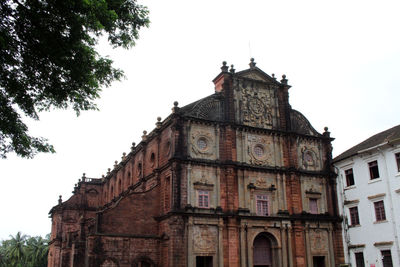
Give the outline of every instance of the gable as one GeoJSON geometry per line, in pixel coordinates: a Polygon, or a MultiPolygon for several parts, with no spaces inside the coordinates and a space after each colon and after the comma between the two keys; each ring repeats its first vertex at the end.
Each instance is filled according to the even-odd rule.
{"type": "Polygon", "coordinates": [[[249,69],[236,73],[235,77],[239,77],[252,80],[258,81],[266,83],[279,85],[280,84],[276,79],[275,77],[271,77],[271,76],[264,72],[260,69],[256,67],[249,69]]]}

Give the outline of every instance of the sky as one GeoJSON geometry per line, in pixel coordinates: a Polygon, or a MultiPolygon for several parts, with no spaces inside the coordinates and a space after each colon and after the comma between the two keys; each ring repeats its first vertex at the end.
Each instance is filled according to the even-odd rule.
{"type": "Polygon", "coordinates": [[[167,118],[175,100],[182,106],[214,93],[213,79],[219,72],[223,61],[234,64],[236,71],[247,69],[250,58],[254,57],[258,67],[270,75],[274,73],[278,80],[285,73],[292,87],[289,91],[291,106],[305,115],[317,131],[322,132],[326,125],[335,139],[333,155],[337,155],[374,134],[400,124],[400,26],[400,1],[341,1],[285,1],[238,1],[232,0],[204,1],[151,0],[138,2],[149,6],[151,26],[140,31],[140,38],[132,50],[112,49],[103,39],[99,44],[98,49],[102,55],[109,55],[117,67],[125,71],[126,79],[104,89],[97,103],[100,110],[83,112],[78,118],[72,110],[54,110],[40,114],[40,121],[25,120],[32,135],[46,137],[55,147],[57,154],[39,154],[33,159],[22,159],[10,153],[7,159],[0,159],[0,240],[6,239],[20,231],[30,236],[45,235],[51,231],[51,220],[48,216],[49,210],[56,205],[59,194],[66,201],[71,195],[74,186],[85,172],[87,177],[98,178],[113,166],[115,160],[120,161],[123,152],[129,152],[132,142],[139,143],[144,129],[148,132],[154,129],[157,117],[167,118]]]}

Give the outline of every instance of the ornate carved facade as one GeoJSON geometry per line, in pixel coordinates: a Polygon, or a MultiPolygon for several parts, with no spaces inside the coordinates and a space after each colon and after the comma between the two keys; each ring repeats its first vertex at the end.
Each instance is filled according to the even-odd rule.
{"type": "Polygon", "coordinates": [[[336,195],[336,179],[331,167],[331,139],[327,128],[323,134],[318,133],[301,113],[292,109],[288,101],[288,91],[290,87],[285,76],[279,81],[260,70],[252,60],[249,69],[237,73],[223,64],[221,73],[214,79],[216,93],[181,108],[175,102],[172,114],[163,121],[159,119],[154,130],[150,134],[145,133],[137,146],[133,145],[130,153],[124,156],[105,177],[96,179],[84,177],[76,186],[72,197],[64,202],[60,199],[59,204],[51,209],[52,229],[49,256],[49,266],[167,266],[171,267],[188,266],[272,266],[276,267],[297,266],[337,266],[343,262],[343,254],[340,219],[338,215],[336,195]]]}

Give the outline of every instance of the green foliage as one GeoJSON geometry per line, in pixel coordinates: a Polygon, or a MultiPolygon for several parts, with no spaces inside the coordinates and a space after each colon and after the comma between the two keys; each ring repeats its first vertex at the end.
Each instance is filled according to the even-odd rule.
{"type": "Polygon", "coordinates": [[[122,79],[123,71],[113,68],[111,60],[98,54],[95,47],[100,36],[104,35],[108,36],[109,43],[115,47],[131,48],[138,38],[138,32],[141,27],[147,27],[149,23],[147,8],[136,3],[136,0],[0,0],[0,157],[5,158],[7,153],[14,151],[18,156],[30,158],[39,152],[54,152],[54,148],[43,138],[30,136],[26,125],[22,120],[23,116],[39,120],[39,111],[45,111],[55,108],[65,109],[72,107],[78,116],[81,111],[97,109],[94,101],[99,97],[102,86],[110,86],[113,81],[122,79]]]}
{"type": "Polygon", "coordinates": [[[19,232],[14,236],[10,236],[9,240],[2,241],[0,244],[0,267],[47,267],[48,245],[49,238],[47,236],[44,240],[41,236],[35,237],[30,237],[22,234],[19,232]]]}

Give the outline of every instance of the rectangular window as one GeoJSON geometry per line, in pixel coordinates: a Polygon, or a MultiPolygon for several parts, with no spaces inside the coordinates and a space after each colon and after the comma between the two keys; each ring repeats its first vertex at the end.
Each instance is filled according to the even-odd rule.
{"type": "Polygon", "coordinates": [[[316,198],[310,198],[309,201],[309,205],[310,213],[313,214],[318,214],[318,202],[316,198]]]}
{"type": "Polygon", "coordinates": [[[358,225],[360,224],[359,220],[358,207],[353,207],[349,208],[349,209],[351,225],[358,225]]]}
{"type": "Polygon", "coordinates": [[[370,179],[375,179],[379,178],[379,174],[378,165],[377,161],[373,161],[369,163],[368,163],[370,175],[370,179]]]}
{"type": "Polygon", "coordinates": [[[376,221],[382,221],[386,220],[386,218],[384,206],[384,201],[382,200],[380,201],[374,202],[375,213],[376,217],[376,221]]]}
{"type": "Polygon", "coordinates": [[[198,190],[198,207],[203,208],[208,208],[209,206],[209,191],[198,190]]]}
{"type": "Polygon", "coordinates": [[[257,195],[256,198],[256,203],[257,215],[261,216],[265,216],[269,215],[268,206],[268,196],[264,195],[257,195]]]}
{"type": "Polygon", "coordinates": [[[382,255],[382,259],[383,267],[393,267],[392,259],[391,255],[391,251],[389,250],[382,250],[381,253],[382,255]]]}
{"type": "Polygon", "coordinates": [[[364,259],[363,254],[363,252],[356,252],[355,255],[356,263],[356,267],[365,267],[364,259]]]}
{"type": "Polygon", "coordinates": [[[354,182],[353,169],[351,168],[352,169],[345,170],[346,181],[346,185],[349,186],[351,186],[355,184],[354,182]]]}
{"type": "Polygon", "coordinates": [[[397,166],[397,171],[400,172],[400,153],[397,153],[395,154],[397,166]]]}

